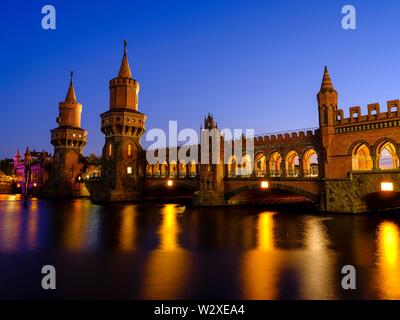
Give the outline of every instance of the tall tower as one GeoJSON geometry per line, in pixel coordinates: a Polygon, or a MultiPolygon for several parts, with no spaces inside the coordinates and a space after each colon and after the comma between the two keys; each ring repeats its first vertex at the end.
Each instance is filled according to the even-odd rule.
{"type": "Polygon", "coordinates": [[[319,115],[319,126],[321,134],[321,144],[323,152],[322,158],[324,159],[324,162],[320,164],[320,172],[322,176],[326,177],[327,171],[329,164],[329,160],[335,132],[334,126],[336,122],[336,118],[338,101],[338,92],[334,89],[327,67],[325,67],[321,87],[319,92],[317,96],[319,115]]]}
{"type": "Polygon", "coordinates": [[[127,56],[127,42],[124,40],[124,51],[121,65],[117,77],[109,81],[110,98],[109,102],[110,106],[109,110],[101,115],[101,129],[105,136],[105,143],[102,154],[102,182],[101,191],[94,194],[92,199],[100,201],[124,201],[141,199],[142,193],[142,180],[144,176],[143,151],[140,142],[140,138],[145,130],[145,126],[146,116],[138,111],[138,95],[140,88],[138,81],[133,79],[127,56]]]}
{"type": "Polygon", "coordinates": [[[86,144],[87,138],[87,132],[81,128],[81,120],[82,104],[78,103],[76,97],[73,82],[73,72],[71,72],[71,77],[69,87],[65,100],[59,103],[59,115],[56,120],[58,124],[57,128],[51,130],[51,142],[54,147],[54,153],[50,185],[45,192],[45,195],[56,196],[71,197],[80,195],[82,185],[79,180],[81,169],[80,159],[82,155],[83,148],[86,144]]]}
{"type": "Polygon", "coordinates": [[[202,128],[201,137],[202,144],[208,144],[208,150],[209,154],[208,157],[209,163],[204,163],[203,158],[200,167],[199,176],[200,184],[200,190],[195,194],[194,205],[199,206],[212,206],[225,204],[224,193],[224,158],[223,153],[224,141],[220,134],[217,124],[212,115],[209,114],[204,120],[204,131],[202,128]],[[213,152],[215,153],[213,158],[213,152]],[[215,161],[218,159],[219,157],[219,161],[215,161]]]}

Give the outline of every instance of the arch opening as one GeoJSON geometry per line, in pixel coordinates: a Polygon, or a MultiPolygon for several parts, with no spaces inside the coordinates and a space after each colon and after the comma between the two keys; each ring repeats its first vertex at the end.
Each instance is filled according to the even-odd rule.
{"type": "Polygon", "coordinates": [[[258,177],[264,177],[266,174],[266,158],[264,154],[260,152],[256,154],[254,163],[254,168],[255,176],[258,177]]]}
{"type": "Polygon", "coordinates": [[[318,156],[317,152],[313,149],[309,149],[304,153],[303,158],[303,173],[304,177],[314,178],[319,176],[319,169],[318,156]]]}
{"type": "Polygon", "coordinates": [[[279,152],[275,152],[271,154],[269,162],[269,172],[271,177],[280,177],[282,173],[281,168],[281,163],[282,159],[280,154],[279,152]]]}
{"type": "Polygon", "coordinates": [[[377,156],[378,164],[380,169],[385,170],[395,169],[399,168],[399,160],[397,155],[396,148],[391,142],[384,142],[378,149],[377,156]]]}
{"type": "Polygon", "coordinates": [[[297,152],[293,151],[290,151],[287,155],[285,160],[286,166],[286,176],[289,177],[297,177],[299,176],[300,166],[299,156],[298,156],[297,152]]]}
{"type": "Polygon", "coordinates": [[[357,171],[363,171],[372,170],[373,166],[372,158],[371,157],[370,150],[366,144],[360,144],[356,145],[352,152],[352,170],[357,171]]]}

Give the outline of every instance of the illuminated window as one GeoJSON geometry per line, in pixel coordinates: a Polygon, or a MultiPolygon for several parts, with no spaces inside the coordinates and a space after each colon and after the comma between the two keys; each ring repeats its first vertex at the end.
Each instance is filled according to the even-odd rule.
{"type": "Polygon", "coordinates": [[[373,166],[372,159],[370,155],[370,151],[368,147],[364,144],[358,144],[354,149],[352,155],[352,169],[355,170],[372,170],[373,166]]]}
{"type": "Polygon", "coordinates": [[[132,155],[132,146],[130,143],[128,146],[128,150],[127,148],[128,152],[127,150],[128,156],[129,157],[133,156],[132,155]]]}
{"type": "Polygon", "coordinates": [[[262,181],[261,184],[261,188],[265,189],[269,188],[269,182],[267,181],[262,181]]]}
{"type": "Polygon", "coordinates": [[[271,176],[276,177],[280,176],[281,174],[281,157],[279,153],[278,152],[274,152],[270,157],[269,164],[269,171],[271,176]]]}
{"type": "Polygon", "coordinates": [[[111,142],[108,146],[108,156],[111,157],[112,157],[113,147],[112,149],[112,145],[111,142]]]}
{"type": "Polygon", "coordinates": [[[382,169],[394,169],[398,168],[398,158],[396,152],[396,148],[392,143],[388,142],[382,145],[379,149],[378,155],[379,163],[379,168],[382,169]]]}
{"type": "Polygon", "coordinates": [[[132,174],[132,167],[127,167],[127,174],[132,174]]]}
{"type": "Polygon", "coordinates": [[[393,183],[391,182],[381,182],[381,191],[392,191],[394,190],[393,183]]]}

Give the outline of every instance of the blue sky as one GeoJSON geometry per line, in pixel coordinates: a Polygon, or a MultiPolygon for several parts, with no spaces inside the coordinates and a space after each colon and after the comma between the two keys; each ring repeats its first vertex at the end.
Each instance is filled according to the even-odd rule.
{"type": "Polygon", "coordinates": [[[316,97],[321,81],[324,65],[328,66],[335,87],[339,93],[339,105],[348,116],[348,106],[361,105],[365,114],[367,103],[380,102],[382,110],[386,110],[386,100],[400,98],[400,49],[398,17],[400,13],[400,1],[251,1],[202,0],[136,1],[19,1],[3,0],[0,4],[0,58],[0,98],[2,111],[0,130],[0,158],[13,156],[17,148],[24,149],[28,146],[53,152],[48,131],[56,126],[55,118],[58,114],[58,103],[64,99],[67,89],[70,69],[75,70],[75,87],[78,99],[83,105],[82,125],[89,133],[85,154],[93,153],[100,154],[104,139],[100,129],[100,114],[108,109],[108,81],[116,76],[122,56],[123,40],[128,39],[128,54],[134,77],[140,82],[139,110],[148,116],[147,128],[168,128],[168,120],[177,120],[179,128],[199,129],[205,114],[212,112],[221,128],[253,128],[257,134],[286,130],[315,127],[318,123],[316,97]],[[350,3],[357,9],[357,30],[342,30],[341,25],[341,7],[350,3]],[[41,7],[46,4],[53,4],[57,11],[57,30],[43,30],[41,26],[41,7]]]}

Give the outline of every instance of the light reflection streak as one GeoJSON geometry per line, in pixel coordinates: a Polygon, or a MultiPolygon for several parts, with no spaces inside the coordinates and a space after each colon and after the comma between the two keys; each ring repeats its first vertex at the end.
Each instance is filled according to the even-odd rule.
{"type": "Polygon", "coordinates": [[[400,265],[399,267],[400,259],[400,230],[398,225],[392,222],[384,221],[378,226],[377,239],[377,266],[378,270],[377,283],[379,294],[381,299],[400,299],[400,265]]]}
{"type": "Polygon", "coordinates": [[[274,212],[263,212],[258,215],[256,223],[256,246],[254,249],[247,251],[243,254],[242,261],[241,277],[242,279],[244,299],[262,300],[263,299],[276,299],[278,296],[277,286],[278,276],[279,278],[278,270],[281,263],[281,255],[276,251],[274,233],[274,212]]]}
{"type": "Polygon", "coordinates": [[[159,240],[159,247],[150,253],[146,266],[142,292],[144,299],[177,299],[182,296],[190,271],[189,254],[186,250],[182,248],[179,241],[180,229],[178,218],[180,209],[174,205],[168,204],[162,209],[161,213],[162,219],[161,224],[158,230],[159,240]]]}
{"type": "Polygon", "coordinates": [[[333,253],[329,249],[330,241],[327,234],[326,229],[323,224],[324,220],[318,217],[310,217],[305,221],[304,230],[304,240],[306,252],[302,252],[298,260],[301,265],[300,269],[302,281],[301,290],[302,292],[301,299],[335,299],[335,274],[333,257],[333,253]]]}

